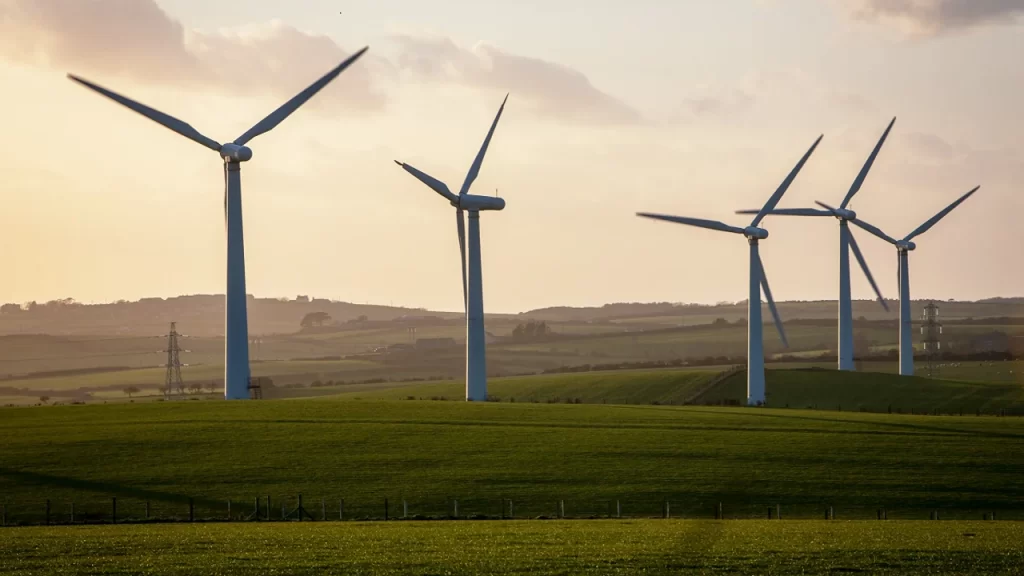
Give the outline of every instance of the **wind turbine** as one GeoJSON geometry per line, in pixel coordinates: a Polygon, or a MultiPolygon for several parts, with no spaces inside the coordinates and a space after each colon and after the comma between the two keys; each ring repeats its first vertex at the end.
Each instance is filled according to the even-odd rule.
{"type": "Polygon", "coordinates": [[[225,223],[227,235],[227,262],[225,364],[225,399],[232,400],[249,398],[249,370],[247,313],[240,177],[241,163],[252,159],[252,150],[246,146],[250,140],[273,129],[316,94],[367,51],[368,47],[364,47],[255,125],[232,142],[222,144],[202,134],[189,124],[72,74],[67,74],[70,79],[113,100],[169,129],[218,153],[224,160],[225,206],[225,223]]]}
{"type": "Polygon", "coordinates": [[[819,136],[813,144],[758,213],[748,227],[742,228],[711,220],[646,213],[637,213],[638,216],[743,235],[747,238],[749,246],[748,346],[747,401],[748,405],[762,405],[766,402],[763,342],[763,327],[761,311],[761,294],[762,288],[775,324],[784,345],[788,348],[788,341],[785,334],[784,328],[771,293],[759,252],[759,241],[769,237],[768,231],[758,226],[765,216],[773,210],[820,142],[823,136],[819,136]]]}
{"type": "Polygon", "coordinates": [[[489,210],[501,211],[505,206],[505,201],[498,197],[472,195],[468,193],[479,172],[489,145],[508,99],[507,94],[468,173],[458,195],[452,193],[445,183],[405,163],[395,160],[397,164],[420,181],[449,201],[456,210],[456,220],[462,267],[463,292],[467,321],[466,401],[487,401],[486,360],[482,279],[479,212],[489,210]],[[464,211],[469,213],[468,264],[467,262],[464,211]]]}
{"type": "Polygon", "coordinates": [[[914,375],[914,352],[911,334],[911,304],[909,280],[909,252],[916,250],[916,244],[911,240],[927,231],[978,190],[981,186],[976,186],[909,234],[901,240],[897,240],[887,235],[878,228],[859,219],[853,220],[854,224],[876,236],[896,246],[898,257],[898,277],[900,296],[900,320],[899,341],[900,375],[914,375]]]}
{"type": "MultiPolygon", "coordinates": [[[[888,305],[881,293],[858,245],[849,228],[849,222],[857,220],[857,213],[846,207],[861,188],[879,152],[895,122],[893,118],[860,171],[838,209],[829,208],[825,210],[813,208],[776,209],[769,213],[776,215],[785,215],[811,217],[834,216],[839,222],[839,272],[838,325],[838,370],[851,371],[855,369],[854,359],[852,307],[849,253],[851,249],[883,308],[888,311],[888,305]]],[[[737,214],[755,214],[757,210],[740,210],[737,214]]]]}

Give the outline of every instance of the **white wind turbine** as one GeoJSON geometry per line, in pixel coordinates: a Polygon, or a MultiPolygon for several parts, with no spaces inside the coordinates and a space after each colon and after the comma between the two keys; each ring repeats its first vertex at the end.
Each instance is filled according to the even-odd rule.
{"type": "Polygon", "coordinates": [[[222,144],[202,134],[189,124],[74,75],[68,74],[70,79],[107,97],[183,136],[217,152],[224,160],[225,206],[225,221],[227,236],[227,271],[225,336],[225,398],[229,400],[249,398],[249,370],[247,313],[240,177],[241,163],[252,159],[252,150],[246,146],[250,140],[273,129],[316,94],[365,53],[368,47],[364,47],[255,125],[232,142],[222,144]]]}
{"type": "Polygon", "coordinates": [[[487,401],[486,360],[486,340],[483,302],[479,212],[489,210],[503,210],[506,201],[497,197],[472,195],[468,193],[479,172],[486,153],[508,98],[507,94],[468,173],[458,195],[452,193],[446,184],[406,163],[395,161],[399,166],[446,199],[456,208],[457,231],[460,249],[464,298],[467,320],[466,393],[466,401],[487,401]],[[464,212],[469,212],[468,262],[467,263],[464,212]]]}
{"type": "Polygon", "coordinates": [[[775,324],[784,345],[788,347],[785,331],[770,290],[759,253],[759,241],[769,237],[768,231],[758,226],[765,216],[773,210],[822,139],[821,135],[813,144],[758,213],[748,227],[742,228],[711,220],[646,213],[638,213],[639,216],[743,235],[747,238],[749,246],[748,342],[747,405],[762,405],[766,402],[763,342],[763,326],[761,312],[761,294],[762,288],[775,324]]]}
{"type": "Polygon", "coordinates": [[[854,224],[876,236],[896,246],[898,257],[898,276],[900,299],[899,362],[899,374],[908,376],[914,374],[914,350],[912,340],[911,302],[909,280],[909,252],[916,249],[916,244],[911,240],[927,231],[978,190],[981,186],[976,186],[909,234],[901,240],[897,240],[887,235],[878,228],[859,219],[853,220],[854,224]]]}
{"type": "MultiPolygon", "coordinates": [[[[861,188],[867,175],[895,122],[895,117],[890,123],[873,150],[838,208],[825,210],[814,208],[774,209],[769,214],[811,217],[835,217],[839,222],[839,287],[838,310],[838,369],[848,371],[855,370],[854,360],[852,304],[849,251],[852,250],[861,268],[876,294],[883,308],[888,311],[888,305],[881,293],[870,271],[866,261],[853,235],[849,229],[849,223],[857,220],[857,213],[846,207],[861,188]]],[[[739,214],[758,213],[754,210],[740,210],[739,214]]]]}

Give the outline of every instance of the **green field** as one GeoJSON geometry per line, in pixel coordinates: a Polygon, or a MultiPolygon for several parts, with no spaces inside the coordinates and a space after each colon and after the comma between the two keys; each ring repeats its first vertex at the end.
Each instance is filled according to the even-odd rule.
{"type": "MultiPolygon", "coordinates": [[[[682,404],[699,392],[725,368],[721,367],[708,368],[645,370],[557,374],[493,379],[488,382],[488,392],[491,397],[503,402],[535,402],[605,404],[682,404]]],[[[465,385],[458,382],[434,382],[398,385],[369,392],[351,392],[342,397],[351,398],[392,400],[405,399],[439,399],[458,400],[465,397],[465,385]]]]}
{"type": "Polygon", "coordinates": [[[250,513],[254,497],[271,495],[274,518],[283,502],[293,507],[299,493],[318,516],[321,498],[332,511],[343,497],[350,517],[382,517],[384,498],[389,498],[393,513],[404,499],[412,515],[448,516],[457,498],[461,515],[500,515],[502,499],[513,499],[517,516],[554,516],[562,499],[568,516],[606,515],[616,499],[627,516],[659,515],[665,500],[683,517],[712,517],[719,501],[729,518],[762,516],[767,506],[781,505],[787,517],[820,518],[826,506],[834,505],[840,518],[871,518],[882,505],[896,518],[927,518],[931,509],[941,509],[946,517],[972,519],[994,509],[1004,518],[1024,517],[1020,499],[1024,496],[1024,421],[1018,418],[917,416],[758,409],[684,407],[303,399],[244,403],[181,402],[4,409],[0,421],[0,491],[11,522],[41,521],[47,498],[62,518],[73,501],[79,518],[109,519],[112,497],[117,497],[120,517],[140,518],[148,500],[156,517],[186,517],[188,497],[195,498],[202,518],[226,518],[227,499],[234,501],[233,517],[250,513]]]}
{"type": "Polygon", "coordinates": [[[1011,522],[871,522],[705,521],[647,520],[643,521],[506,522],[275,524],[249,525],[225,524],[7,529],[0,540],[0,572],[24,574],[138,574],[153,575],[204,574],[520,574],[543,575],[586,574],[836,574],[840,573],[965,575],[972,574],[1017,574],[1024,563],[1024,524],[1011,522]]]}
{"type": "MultiPolygon", "coordinates": [[[[1024,386],[1020,383],[963,382],[920,377],[906,377],[890,373],[843,372],[820,369],[771,369],[766,373],[766,392],[769,405],[775,407],[882,412],[918,412],[952,414],[983,412],[989,414],[997,414],[1001,411],[1018,415],[1024,413],[1024,386]]],[[[724,400],[742,401],[746,395],[746,374],[736,375],[697,399],[697,403],[719,403],[724,400]]]]}

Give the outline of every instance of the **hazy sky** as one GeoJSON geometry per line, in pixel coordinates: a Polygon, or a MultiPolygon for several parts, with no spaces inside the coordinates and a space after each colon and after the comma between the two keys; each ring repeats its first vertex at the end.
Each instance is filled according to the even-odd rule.
{"type": "MultiPolygon", "coordinates": [[[[865,219],[900,237],[976,184],[981,191],[920,240],[911,262],[913,296],[970,299],[1024,294],[1019,216],[1024,210],[1024,67],[1024,0],[640,0],[630,3],[591,0],[283,1],[209,2],[205,0],[0,0],[1,167],[3,196],[0,302],[74,297],[82,302],[223,291],[225,251],[221,159],[213,153],[63,78],[70,70],[189,122],[214,139],[231,140],[349,54],[367,44],[370,53],[277,129],[250,142],[255,154],[242,173],[249,292],[261,297],[306,294],[352,301],[460,310],[462,299],[453,208],[391,162],[405,160],[458,188],[505,92],[512,95],[474,191],[506,198],[506,211],[482,215],[485,305],[490,312],[623,301],[711,302],[746,298],[746,245],[742,237],[636,218],[635,211],[657,211],[747,224],[733,209],[760,207],[819,133],[826,138],[782,202],[784,208],[840,201],[887,122],[897,115],[895,130],[852,207],[865,219]]],[[[838,227],[834,220],[768,217],[761,252],[777,300],[836,298],[838,227]]],[[[886,297],[896,297],[896,250],[858,230],[856,234],[886,297]]],[[[870,286],[854,271],[854,297],[870,298],[870,286]]]]}

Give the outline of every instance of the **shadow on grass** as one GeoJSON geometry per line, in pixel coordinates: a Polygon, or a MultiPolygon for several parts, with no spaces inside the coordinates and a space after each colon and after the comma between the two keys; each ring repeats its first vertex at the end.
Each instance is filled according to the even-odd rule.
{"type": "MultiPolygon", "coordinates": [[[[0,478],[6,479],[25,484],[33,484],[40,487],[52,487],[102,493],[117,497],[131,497],[162,502],[181,504],[189,504],[190,496],[166,492],[136,488],[115,483],[85,480],[76,478],[46,474],[0,467],[0,478]]],[[[193,498],[194,504],[211,505],[219,505],[223,502],[202,498],[193,498]]]]}

